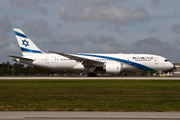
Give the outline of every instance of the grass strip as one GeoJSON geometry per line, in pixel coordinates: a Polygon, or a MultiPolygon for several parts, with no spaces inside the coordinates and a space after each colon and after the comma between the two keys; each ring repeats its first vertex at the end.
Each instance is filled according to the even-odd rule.
{"type": "Polygon", "coordinates": [[[176,80],[0,80],[0,111],[180,111],[180,81],[176,80]]]}

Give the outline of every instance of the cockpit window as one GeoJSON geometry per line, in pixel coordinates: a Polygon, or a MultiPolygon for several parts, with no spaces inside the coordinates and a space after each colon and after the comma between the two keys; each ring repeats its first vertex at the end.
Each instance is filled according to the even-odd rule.
{"type": "Polygon", "coordinates": [[[163,61],[168,62],[170,61],[166,59],[163,61]]]}

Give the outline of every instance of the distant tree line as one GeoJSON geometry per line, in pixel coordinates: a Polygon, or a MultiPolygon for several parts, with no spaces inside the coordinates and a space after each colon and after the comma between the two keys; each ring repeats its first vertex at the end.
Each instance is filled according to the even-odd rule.
{"type": "MultiPolygon", "coordinates": [[[[0,64],[0,76],[86,76],[86,72],[70,70],[66,71],[67,70],[53,70],[41,68],[33,66],[25,65],[17,62],[13,64],[10,64],[10,62],[2,62],[4,63],[0,64]]],[[[153,76],[154,73],[158,73],[156,72],[145,71],[129,72],[122,72],[122,74],[118,75],[110,74],[106,74],[105,71],[96,71],[96,74],[99,76],[153,76]]],[[[165,72],[169,72],[171,71],[167,71],[165,72]]]]}

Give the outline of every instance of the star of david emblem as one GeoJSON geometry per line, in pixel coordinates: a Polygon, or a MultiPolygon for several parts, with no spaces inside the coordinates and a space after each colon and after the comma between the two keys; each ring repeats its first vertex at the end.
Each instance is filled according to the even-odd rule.
{"type": "Polygon", "coordinates": [[[25,45],[25,47],[29,46],[29,41],[25,41],[27,40],[26,39],[22,40],[23,43],[21,44],[25,45]]]}

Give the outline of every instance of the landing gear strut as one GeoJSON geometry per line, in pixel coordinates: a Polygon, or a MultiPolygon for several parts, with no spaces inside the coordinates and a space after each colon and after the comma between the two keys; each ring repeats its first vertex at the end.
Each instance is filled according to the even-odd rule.
{"type": "Polygon", "coordinates": [[[163,71],[158,71],[157,76],[158,77],[160,77],[160,75],[162,72],[163,71]]]}
{"type": "Polygon", "coordinates": [[[160,74],[158,73],[155,75],[158,77],[160,77],[160,74]]]}
{"type": "Polygon", "coordinates": [[[91,66],[89,70],[89,73],[86,75],[89,77],[96,77],[96,74],[94,72],[96,68],[95,66],[91,66]]]}
{"type": "Polygon", "coordinates": [[[96,73],[92,72],[93,73],[90,72],[86,75],[89,77],[96,77],[96,73]]]}

